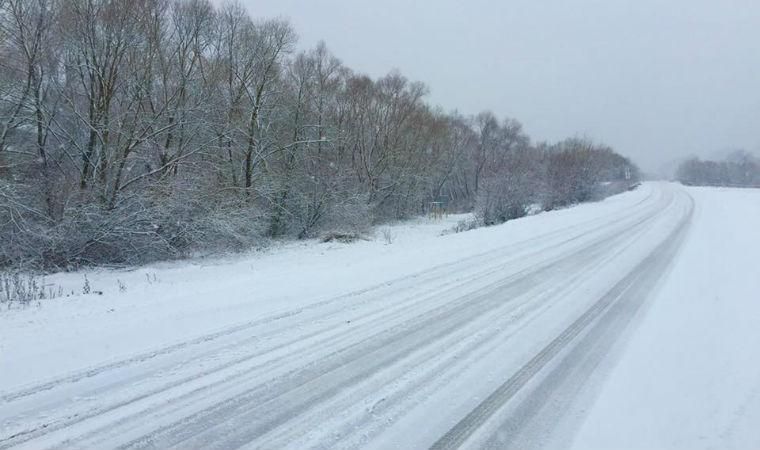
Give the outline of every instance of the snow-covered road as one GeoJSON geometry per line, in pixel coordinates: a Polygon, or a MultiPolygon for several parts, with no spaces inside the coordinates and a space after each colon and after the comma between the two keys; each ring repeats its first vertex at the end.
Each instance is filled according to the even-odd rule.
{"type": "MultiPolygon", "coordinates": [[[[165,265],[128,272],[90,273],[88,280],[105,294],[83,296],[0,313],[0,448],[173,448],[341,448],[568,447],[574,438],[579,448],[637,445],[637,441],[615,442],[615,425],[627,415],[608,401],[623,402],[630,384],[639,399],[649,370],[667,379],[669,373],[646,366],[646,347],[656,344],[640,333],[647,329],[666,340],[658,351],[665,365],[679,341],[654,313],[664,308],[667,320],[677,320],[685,305],[668,300],[682,293],[669,280],[685,281],[690,266],[682,267],[703,217],[714,221],[711,203],[675,184],[649,183],[634,191],[596,203],[525,218],[497,227],[441,236],[431,221],[393,228],[394,243],[316,244],[288,247],[272,254],[206,264],[165,265]]],[[[742,386],[757,393],[759,365],[755,362],[742,386]]],[[[77,284],[81,275],[64,274],[48,280],[67,287],[77,284]]],[[[732,313],[741,315],[738,306],[727,310],[721,322],[730,327],[732,313]]],[[[678,324],[688,339],[697,332],[682,321],[678,324]]],[[[684,444],[684,440],[640,441],[645,444],[684,444]]],[[[760,411],[756,394],[744,408],[760,411]]],[[[710,304],[699,304],[699,314],[710,316],[710,304]]],[[[629,399],[640,415],[645,407],[629,399]]],[[[629,426],[631,437],[642,430],[629,426]]]]}

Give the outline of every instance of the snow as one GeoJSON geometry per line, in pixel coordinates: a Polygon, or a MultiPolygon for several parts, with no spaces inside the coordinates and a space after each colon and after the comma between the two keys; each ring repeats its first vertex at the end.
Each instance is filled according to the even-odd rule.
{"type": "Polygon", "coordinates": [[[281,244],[266,251],[239,256],[157,264],[130,270],[104,270],[57,274],[45,277],[45,283],[72,296],[48,300],[29,308],[4,311],[0,315],[3,325],[0,337],[0,364],[7,369],[0,374],[0,387],[10,390],[29,382],[29,372],[52,378],[75,369],[119,359],[176,341],[204,335],[240,322],[241,317],[265,316],[312,303],[400,276],[429,260],[422,255],[414,259],[414,247],[407,246],[411,242],[419,243],[434,252],[438,235],[467,215],[449,215],[443,221],[421,219],[390,227],[395,236],[393,245],[385,245],[380,234],[351,244],[310,242],[281,244]],[[104,294],[81,295],[86,278],[93,292],[98,291],[104,294]],[[123,283],[127,291],[121,292],[119,283],[123,283]],[[411,264],[398,264],[405,259],[411,264]]]}
{"type": "Polygon", "coordinates": [[[691,231],[666,281],[652,299],[650,308],[630,340],[618,363],[605,383],[574,442],[577,449],[631,448],[688,449],[760,449],[760,263],[760,189],[686,188],[697,204],[691,231]]]}
{"type": "Polygon", "coordinates": [[[488,251],[494,246],[531,238],[537,233],[548,233],[571,224],[603,217],[615,211],[623,211],[651,193],[651,187],[608,199],[604,202],[529,217],[505,225],[440,236],[469,215],[450,215],[442,220],[420,219],[388,227],[395,236],[392,244],[386,245],[380,232],[370,240],[348,244],[311,241],[285,245],[266,252],[237,257],[151,265],[128,271],[108,270],[58,274],[44,278],[47,284],[63,287],[64,293],[81,293],[86,277],[93,291],[102,291],[103,295],[91,294],[44,301],[42,306],[1,312],[0,319],[0,391],[10,391],[79,369],[121,359],[167,345],[218,331],[247,321],[240,318],[263,317],[285,312],[463,259],[488,251]],[[127,292],[119,292],[118,282],[124,283],[127,292]]]}
{"type": "MultiPolygon", "coordinates": [[[[196,448],[244,446],[276,448],[429,447],[552,341],[667,240],[696,204],[689,230],[670,268],[655,286],[633,285],[632,294],[648,295],[643,307],[597,366],[570,366],[560,379],[592,386],[546,386],[552,371],[566,366],[564,357],[587,349],[571,343],[543,369],[539,367],[516,396],[481,424],[468,443],[469,447],[488,446],[510,415],[537,391],[554,400],[544,410],[566,404],[566,419],[549,414],[525,427],[536,433],[524,442],[573,443],[578,448],[760,448],[754,425],[760,422],[760,274],[755,263],[760,252],[760,190],[686,188],[668,183],[646,183],[637,189],[599,202],[527,217],[499,226],[446,234],[464,215],[436,220],[425,218],[384,227],[375,236],[349,244],[306,241],[232,257],[157,264],[129,270],[103,270],[51,275],[45,281],[75,295],[0,312],[0,449],[10,435],[21,433],[20,449],[59,446],[107,448],[123,445],[196,448]],[[81,295],[85,277],[96,294],[81,295]],[[382,236],[385,228],[394,237],[391,244],[382,236]]],[[[593,328],[577,340],[595,337],[593,328]]]]}

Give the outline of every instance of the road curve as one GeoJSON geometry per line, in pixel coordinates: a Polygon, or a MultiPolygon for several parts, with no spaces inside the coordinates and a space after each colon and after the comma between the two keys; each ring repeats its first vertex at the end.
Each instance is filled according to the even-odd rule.
{"type": "Polygon", "coordinates": [[[539,447],[562,436],[549,436],[548,429],[572,430],[572,424],[558,410],[571,411],[589,395],[589,386],[633,326],[689,227],[693,204],[685,191],[664,183],[633,208],[507,245],[496,245],[488,252],[275,316],[259,318],[225,330],[16,390],[0,393],[0,448],[322,448],[389,447],[423,448],[488,447],[539,447]]]}

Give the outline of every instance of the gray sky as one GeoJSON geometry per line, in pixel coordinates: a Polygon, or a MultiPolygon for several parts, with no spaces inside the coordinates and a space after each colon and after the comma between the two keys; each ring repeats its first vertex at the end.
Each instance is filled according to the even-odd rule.
{"type": "Polygon", "coordinates": [[[732,148],[760,150],[760,0],[393,0],[242,0],[255,18],[281,16],[290,19],[300,37],[299,47],[309,48],[321,39],[349,68],[379,77],[395,67],[411,79],[425,82],[431,90],[430,102],[468,114],[488,109],[501,116],[518,118],[534,140],[555,140],[574,135],[586,136],[611,145],[647,170],[656,170],[668,161],[690,154],[706,156],[732,148]]]}

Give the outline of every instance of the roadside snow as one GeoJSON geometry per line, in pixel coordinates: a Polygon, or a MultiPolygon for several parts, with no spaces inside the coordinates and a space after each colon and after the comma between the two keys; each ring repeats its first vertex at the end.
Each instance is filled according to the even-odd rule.
{"type": "Polygon", "coordinates": [[[665,283],[651,301],[651,306],[600,392],[574,442],[576,449],[711,449],[760,449],[760,282],[760,189],[687,188],[697,206],[689,235],[665,283]]]}
{"type": "Polygon", "coordinates": [[[528,217],[499,226],[455,234],[440,235],[467,216],[449,216],[442,220],[420,219],[387,227],[395,239],[387,245],[380,231],[370,240],[347,244],[310,241],[285,245],[269,251],[234,257],[157,264],[130,270],[105,270],[58,274],[46,277],[46,283],[62,287],[65,292],[81,293],[86,275],[93,292],[102,291],[103,295],[93,294],[43,301],[42,306],[0,311],[0,394],[96,365],[104,364],[204,335],[255,319],[293,311],[335,296],[343,295],[486,252],[495,246],[524,241],[540,235],[628,210],[652,194],[655,188],[646,186],[599,202],[528,217]],[[127,288],[120,293],[119,282],[127,288]]]}

